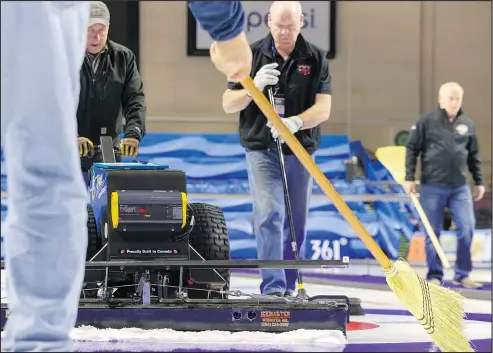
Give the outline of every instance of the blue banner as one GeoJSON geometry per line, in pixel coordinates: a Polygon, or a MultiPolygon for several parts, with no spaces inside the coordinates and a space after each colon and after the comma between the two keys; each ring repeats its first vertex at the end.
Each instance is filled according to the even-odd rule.
{"type": "MultiPolygon", "coordinates": [[[[252,208],[245,159],[245,150],[240,146],[238,134],[190,134],[154,133],[150,132],[144,139],[137,159],[168,165],[174,169],[184,170],[187,174],[187,186],[189,194],[200,194],[195,199],[191,197],[191,202],[207,202],[221,207],[227,220],[233,258],[255,258],[257,253],[251,218],[252,208]],[[227,198],[217,194],[228,194],[227,198]]],[[[307,259],[339,259],[343,256],[360,259],[373,257],[345,220],[337,211],[332,203],[322,192],[315,182],[309,211],[307,240],[301,250],[302,256],[307,259]]],[[[315,162],[340,194],[363,194],[402,193],[400,187],[389,189],[369,186],[359,179],[347,184],[345,172],[344,161],[356,155],[364,163],[367,180],[391,180],[391,176],[381,164],[371,160],[359,141],[350,142],[347,135],[323,135],[320,149],[315,153],[315,162]]],[[[403,236],[408,239],[412,236],[414,224],[410,221],[414,211],[408,202],[348,202],[351,209],[388,256],[395,259],[403,236]]],[[[7,205],[3,194],[7,189],[7,175],[2,152],[2,223],[7,211],[7,205]]]]}

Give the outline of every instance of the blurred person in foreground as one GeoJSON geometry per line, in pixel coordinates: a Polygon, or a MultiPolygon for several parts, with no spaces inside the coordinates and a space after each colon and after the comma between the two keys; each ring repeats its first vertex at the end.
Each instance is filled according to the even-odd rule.
{"type": "MultiPolygon", "coordinates": [[[[88,21],[90,13],[89,2],[61,1],[53,2],[1,1],[1,128],[2,146],[9,175],[7,202],[9,206],[4,232],[6,252],[5,266],[8,278],[7,289],[10,313],[2,337],[2,352],[64,352],[72,350],[71,332],[75,324],[84,273],[84,264],[87,246],[87,193],[82,176],[77,143],[76,111],[80,92],[80,71],[84,57],[88,21]]],[[[218,69],[231,80],[241,80],[249,73],[251,52],[243,33],[244,15],[240,2],[202,2],[194,7],[194,15],[206,28],[215,41],[212,59],[218,69]]]]}
{"type": "MultiPolygon", "coordinates": [[[[274,1],[271,6],[268,18],[269,33],[262,39],[252,44],[253,62],[251,75],[254,79],[255,85],[267,95],[267,90],[272,88],[275,108],[285,124],[312,157],[319,147],[321,139],[320,124],[329,119],[331,108],[331,79],[326,53],[304,39],[300,32],[303,24],[303,16],[300,1],[274,1]]],[[[279,157],[276,144],[279,134],[255,104],[246,90],[238,83],[230,82],[223,96],[222,102],[224,111],[229,114],[239,112],[239,129],[241,145],[246,149],[247,170],[253,201],[253,222],[257,245],[258,259],[263,260],[280,260],[293,258],[289,220],[287,216],[279,157]]],[[[300,258],[303,258],[306,225],[313,181],[310,175],[290,149],[283,143],[283,152],[285,156],[285,166],[297,246],[300,250],[300,258]]],[[[290,269],[261,269],[262,282],[260,288],[262,294],[288,297],[293,296],[296,289],[296,270],[290,269]]]]}
{"type": "MultiPolygon", "coordinates": [[[[484,194],[483,176],[479,154],[479,146],[473,121],[467,116],[462,108],[464,90],[457,82],[447,82],[440,87],[438,98],[439,108],[431,111],[420,117],[412,128],[406,150],[406,179],[403,187],[407,193],[416,193],[415,174],[418,155],[421,157],[420,202],[438,238],[446,206],[450,210],[452,219],[456,226],[457,242],[457,252],[455,267],[454,283],[459,284],[466,288],[478,288],[482,285],[472,280],[469,275],[472,270],[471,247],[475,226],[473,202],[481,200],[484,194]],[[471,172],[474,185],[471,191],[467,181],[467,168],[471,172]]],[[[426,237],[425,249],[428,267],[427,280],[440,286],[444,276],[442,264],[429,237],[426,237]]]]}
{"type": "Polygon", "coordinates": [[[87,244],[87,191],[82,176],[76,141],[77,134],[76,111],[79,93],[79,73],[84,56],[89,6],[89,2],[61,1],[1,1],[1,132],[8,179],[8,211],[4,230],[5,260],[9,315],[2,338],[2,352],[62,352],[73,348],[70,333],[75,323],[84,274],[84,266],[87,244]]]}

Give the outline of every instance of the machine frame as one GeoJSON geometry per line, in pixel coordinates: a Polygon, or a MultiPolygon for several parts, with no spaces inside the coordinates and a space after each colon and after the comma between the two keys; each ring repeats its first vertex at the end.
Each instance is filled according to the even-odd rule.
{"type": "MultiPolygon", "coordinates": [[[[117,232],[115,224],[108,225],[117,212],[104,202],[112,203],[111,195],[105,194],[108,183],[94,179],[99,175],[93,169],[91,179],[91,203],[88,207],[89,211],[88,236],[98,235],[107,240],[95,254],[91,254],[86,263],[86,276],[79,304],[79,310],[76,326],[89,325],[101,328],[137,327],[142,328],[165,328],[196,331],[209,330],[281,332],[302,329],[341,330],[345,335],[350,316],[350,299],[345,296],[318,296],[307,298],[281,298],[256,294],[251,294],[229,289],[229,270],[237,268],[277,269],[320,268],[348,267],[350,259],[334,260],[286,260],[280,261],[258,260],[230,260],[229,255],[229,243],[223,213],[212,205],[200,204],[194,210],[203,210],[187,219],[187,227],[183,228],[184,237],[179,241],[188,241],[189,253],[172,257],[128,259],[111,256],[111,239],[117,232]],[[207,258],[190,241],[197,216],[198,228],[203,231],[207,212],[213,212],[212,217],[225,224],[223,231],[227,240],[227,256],[221,255],[224,259],[207,258]],[[110,282],[119,276],[131,281],[120,286],[110,282]],[[93,288],[87,287],[91,279],[98,284],[93,288]],[[176,275],[174,285],[170,281],[171,273],[176,275]],[[199,295],[189,296],[190,291],[195,291],[199,295]],[[117,290],[124,294],[116,295],[117,290]],[[121,288],[131,288],[127,291],[121,288]]],[[[133,171],[155,169],[167,170],[165,166],[138,162],[132,165],[115,164],[112,138],[102,136],[100,145],[103,162],[93,168],[122,166],[121,171],[128,170],[133,171]]],[[[9,315],[7,302],[1,304],[0,323],[2,330],[9,315]]],[[[182,205],[193,210],[194,204],[182,205]]],[[[175,188],[172,190],[159,190],[186,192],[175,188]]],[[[129,188],[134,184],[128,182],[129,188]]],[[[88,252],[91,246],[90,238],[88,252]]]]}

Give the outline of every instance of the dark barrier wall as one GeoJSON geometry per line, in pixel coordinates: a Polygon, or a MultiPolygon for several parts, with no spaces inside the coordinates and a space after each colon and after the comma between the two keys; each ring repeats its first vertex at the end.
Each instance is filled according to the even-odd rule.
{"type": "Polygon", "coordinates": [[[139,1],[105,1],[106,4],[110,12],[111,18],[109,37],[112,40],[129,48],[135,55],[140,68],[140,64],[139,32],[140,26],[139,21],[140,17],[139,12],[139,1]]]}

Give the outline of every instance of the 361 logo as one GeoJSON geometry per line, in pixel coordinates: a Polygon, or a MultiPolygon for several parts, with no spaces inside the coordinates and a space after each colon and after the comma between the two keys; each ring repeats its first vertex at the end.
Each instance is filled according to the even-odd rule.
{"type": "Polygon", "coordinates": [[[313,260],[342,260],[341,252],[341,248],[347,245],[348,241],[346,237],[342,237],[338,240],[321,240],[315,239],[310,241],[311,247],[313,252],[311,258],[313,260]]]}

